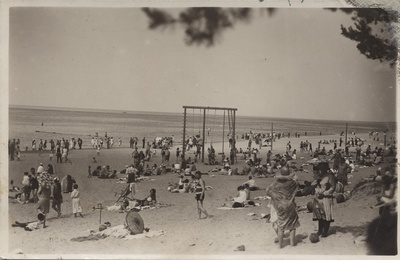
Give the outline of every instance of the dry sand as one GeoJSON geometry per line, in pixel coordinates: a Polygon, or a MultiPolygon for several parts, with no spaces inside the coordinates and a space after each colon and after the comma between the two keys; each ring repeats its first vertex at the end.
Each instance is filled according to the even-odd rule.
{"type": "MultiPolygon", "coordinates": [[[[144,198],[152,187],[157,190],[157,198],[159,202],[173,204],[173,206],[156,209],[148,209],[140,212],[146,226],[152,230],[164,231],[164,236],[127,241],[110,237],[99,241],[71,242],[71,238],[86,235],[90,229],[97,230],[99,225],[99,212],[91,209],[99,203],[110,207],[116,200],[115,193],[125,188],[126,184],[116,183],[116,179],[107,180],[87,177],[87,169],[90,164],[93,170],[97,165],[110,165],[111,169],[122,170],[125,165],[132,162],[131,149],[115,149],[102,149],[96,164],[92,164],[92,157],[96,156],[96,150],[73,150],[70,155],[72,163],[57,164],[54,160],[55,176],[62,177],[69,173],[75,178],[80,187],[84,218],[73,218],[70,194],[63,194],[64,200],[62,206],[63,216],[56,220],[56,212],[51,209],[48,218],[48,228],[28,232],[21,228],[11,227],[11,223],[33,221],[37,214],[35,204],[25,204],[9,203],[9,253],[20,251],[26,254],[50,254],[58,256],[68,254],[82,254],[139,255],[207,255],[257,255],[258,257],[271,254],[290,255],[366,255],[368,251],[364,242],[359,242],[357,237],[365,231],[366,224],[378,215],[377,211],[369,208],[375,202],[375,198],[371,196],[335,205],[335,222],[331,224],[330,236],[313,245],[309,240],[308,235],[316,231],[316,222],[312,221],[312,214],[305,211],[299,212],[301,226],[296,231],[297,246],[291,247],[287,238],[282,250],[274,243],[275,235],[271,225],[261,218],[260,214],[270,213],[265,201],[260,201],[263,206],[232,210],[219,210],[218,207],[225,203],[227,197],[236,195],[236,187],[247,180],[247,176],[228,176],[212,173],[203,177],[207,185],[212,186],[213,190],[207,191],[204,205],[212,217],[198,220],[194,194],[173,194],[167,191],[167,182],[177,182],[177,175],[172,173],[160,176],[152,176],[153,181],[145,181],[138,184],[137,198],[144,198]],[[244,245],[246,250],[241,252],[233,251],[240,245],[244,245]],[[247,216],[249,212],[254,212],[256,216],[247,216]]],[[[36,153],[23,153],[20,161],[10,161],[9,178],[19,185],[22,180],[23,172],[38,166],[41,161],[46,165],[50,161],[46,151],[40,156],[36,153]]],[[[292,144],[292,149],[296,148],[298,152],[297,166],[310,159],[308,154],[299,152],[299,142],[306,139],[312,142],[315,149],[318,140],[339,139],[338,135],[295,138],[283,138],[274,143],[274,153],[283,151],[288,139],[292,144]]],[[[102,211],[102,222],[109,221],[114,226],[124,224],[126,213],[102,211]]],[[[350,190],[361,178],[374,173],[378,166],[357,169],[346,190],[350,190]]],[[[265,188],[274,180],[271,178],[256,178],[256,183],[262,190],[252,192],[250,197],[265,196],[265,188]]],[[[301,182],[312,179],[311,167],[307,166],[310,173],[297,173],[301,182]]],[[[295,198],[298,206],[305,206],[311,197],[295,198]]],[[[197,168],[206,173],[213,167],[198,163],[197,168]]],[[[149,163],[160,165],[160,150],[157,150],[157,156],[149,163]]],[[[263,147],[260,156],[265,164],[267,148],[263,147]]],[[[246,148],[247,142],[238,141],[238,147],[246,148]]],[[[175,162],[175,147],[171,153],[171,162],[175,162]]],[[[238,160],[239,171],[243,168],[244,160],[238,160]]],[[[332,150],[333,144],[320,146],[332,150]]],[[[368,139],[367,133],[363,138],[368,139]]],[[[216,145],[217,151],[221,149],[216,145]]]]}

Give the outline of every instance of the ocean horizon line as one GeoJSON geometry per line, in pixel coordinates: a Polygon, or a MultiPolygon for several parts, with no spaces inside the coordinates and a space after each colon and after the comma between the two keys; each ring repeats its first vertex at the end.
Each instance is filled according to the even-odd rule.
{"type": "MultiPolygon", "coordinates": [[[[86,112],[111,113],[118,114],[116,113],[131,114],[155,114],[176,115],[180,115],[184,113],[174,112],[148,111],[135,111],[129,110],[109,109],[87,108],[65,107],[38,106],[17,105],[13,105],[9,104],[9,109],[24,109],[45,110],[49,111],[50,110],[63,111],[86,112]]],[[[354,120],[340,120],[324,119],[302,118],[277,117],[256,116],[252,115],[237,115],[237,117],[242,118],[258,118],[267,119],[273,121],[273,120],[282,121],[302,121],[306,120],[316,122],[327,122],[338,123],[342,122],[344,123],[348,122],[363,123],[388,124],[386,123],[392,124],[396,124],[396,121],[376,121],[354,120]]],[[[216,116],[222,117],[222,115],[218,115],[216,116]]]]}

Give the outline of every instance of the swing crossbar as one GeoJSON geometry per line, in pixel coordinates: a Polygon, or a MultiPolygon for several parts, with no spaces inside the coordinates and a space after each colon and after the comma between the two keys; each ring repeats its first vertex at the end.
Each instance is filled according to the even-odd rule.
{"type": "Polygon", "coordinates": [[[183,106],[183,108],[192,109],[198,109],[215,110],[228,110],[237,111],[237,108],[231,108],[217,107],[201,106],[183,106]]]}

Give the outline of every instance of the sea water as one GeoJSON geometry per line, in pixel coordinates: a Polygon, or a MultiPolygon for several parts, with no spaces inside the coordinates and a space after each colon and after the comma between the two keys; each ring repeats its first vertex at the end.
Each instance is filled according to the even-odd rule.
{"type": "MultiPolygon", "coordinates": [[[[112,111],[84,111],[64,110],[48,108],[44,109],[24,108],[14,108],[9,108],[9,138],[19,138],[21,142],[20,146],[23,151],[27,145],[31,149],[32,140],[36,140],[37,145],[40,139],[49,141],[51,139],[55,140],[63,138],[69,139],[74,138],[81,138],[83,142],[83,148],[91,147],[91,140],[97,132],[99,136],[104,138],[106,131],[108,136],[114,138],[114,147],[118,146],[118,139],[122,140],[122,147],[129,147],[129,137],[138,137],[140,146],[144,136],[150,141],[157,137],[174,136],[175,143],[182,143],[184,117],[183,113],[130,112],[112,111]]],[[[258,133],[270,133],[273,127],[273,132],[291,132],[292,138],[297,131],[301,136],[308,135],[325,135],[338,134],[345,130],[345,121],[295,119],[289,119],[241,116],[237,110],[235,124],[235,132],[241,140],[242,135],[251,131],[258,133]]],[[[233,129],[233,118],[220,111],[206,111],[205,130],[206,142],[216,142],[227,141],[227,136],[233,129]]],[[[203,112],[198,110],[188,110],[186,117],[186,136],[202,135],[203,129],[203,112]]],[[[382,131],[388,128],[394,130],[395,123],[365,122],[348,122],[348,130],[358,132],[382,131]]]]}

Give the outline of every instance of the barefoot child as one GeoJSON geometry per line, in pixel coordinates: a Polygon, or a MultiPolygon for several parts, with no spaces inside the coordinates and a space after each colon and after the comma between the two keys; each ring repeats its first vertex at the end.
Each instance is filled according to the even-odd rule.
{"type": "Polygon", "coordinates": [[[93,177],[91,175],[91,166],[88,166],[88,178],[89,178],[93,177]]]}
{"type": "Polygon", "coordinates": [[[52,161],[53,156],[53,152],[52,149],[49,155],[49,161],[52,161]]]}
{"type": "Polygon", "coordinates": [[[82,210],[80,202],[80,193],[78,189],[78,184],[74,184],[73,189],[74,187],[74,189],[71,194],[72,201],[72,205],[74,216],[77,217],[77,213],[79,213],[80,216],[83,217],[82,213],[81,215],[82,210]]]}

